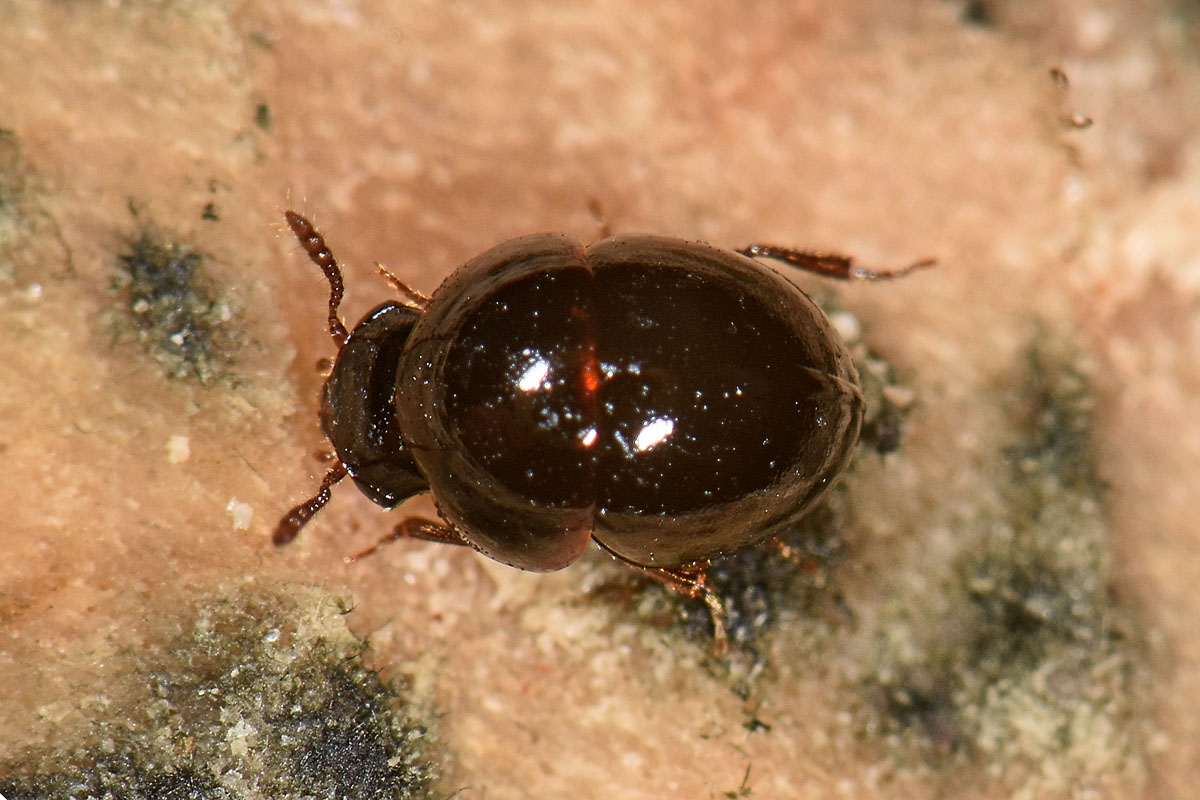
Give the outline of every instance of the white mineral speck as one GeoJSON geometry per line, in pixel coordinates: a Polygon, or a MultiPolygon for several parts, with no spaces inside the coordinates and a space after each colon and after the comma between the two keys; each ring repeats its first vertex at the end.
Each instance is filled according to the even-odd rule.
{"type": "Polygon", "coordinates": [[[859,339],[862,333],[861,326],[857,318],[853,315],[847,312],[834,312],[829,317],[832,324],[844,341],[855,341],[859,339]]]}
{"type": "Polygon", "coordinates": [[[167,455],[169,463],[174,464],[180,464],[186,462],[190,456],[190,444],[189,437],[182,435],[172,435],[167,442],[167,455]]]}
{"type": "Polygon", "coordinates": [[[233,522],[233,526],[235,530],[245,530],[249,528],[253,515],[253,509],[251,505],[240,501],[235,498],[231,498],[226,508],[227,513],[231,515],[233,522]]]}

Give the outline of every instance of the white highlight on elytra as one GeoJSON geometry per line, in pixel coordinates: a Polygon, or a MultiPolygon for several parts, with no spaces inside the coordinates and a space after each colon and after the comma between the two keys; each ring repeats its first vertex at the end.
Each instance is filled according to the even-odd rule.
{"type": "Polygon", "coordinates": [[[544,359],[539,358],[530,364],[521,375],[518,380],[517,385],[520,390],[526,392],[533,392],[542,387],[550,371],[550,363],[544,359]]]}
{"type": "Polygon", "coordinates": [[[637,451],[643,452],[660,444],[668,438],[674,431],[674,421],[666,418],[655,418],[644,425],[635,438],[634,446],[637,451]]]}

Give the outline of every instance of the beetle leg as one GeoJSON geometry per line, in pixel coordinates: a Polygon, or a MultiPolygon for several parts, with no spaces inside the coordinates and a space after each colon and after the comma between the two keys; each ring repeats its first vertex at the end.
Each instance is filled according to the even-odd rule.
{"type": "Polygon", "coordinates": [[[352,563],[373,554],[381,547],[401,539],[412,539],[437,543],[464,546],[471,545],[449,525],[421,517],[408,517],[397,524],[390,533],[368,549],[346,557],[345,562],[352,563]]]}
{"type": "Polygon", "coordinates": [[[729,651],[725,623],[726,615],[724,605],[720,597],[708,582],[706,569],[710,566],[708,562],[701,562],[689,566],[673,568],[646,566],[635,563],[619,555],[598,541],[594,540],[603,549],[616,559],[641,572],[648,577],[659,582],[668,588],[692,598],[702,597],[710,613],[713,625],[713,652],[716,657],[723,657],[729,651]]]}
{"type": "Polygon", "coordinates": [[[856,265],[852,257],[831,253],[822,253],[769,245],[760,245],[756,244],[737,250],[740,254],[753,258],[775,260],[797,268],[824,276],[844,280],[889,280],[904,276],[916,270],[933,266],[937,261],[932,258],[926,258],[900,268],[891,270],[876,270],[856,265]]]}
{"type": "Polygon", "coordinates": [[[347,475],[347,466],[339,460],[328,472],[322,481],[320,489],[315,496],[293,508],[278,524],[272,536],[273,543],[277,546],[282,546],[294,540],[300,531],[315,514],[326,505],[331,496],[331,487],[347,475]]]}
{"type": "Polygon", "coordinates": [[[381,275],[402,297],[406,306],[422,310],[426,309],[430,301],[430,297],[410,287],[393,274],[386,266],[379,262],[374,262],[381,275]]]}
{"type": "Polygon", "coordinates": [[[723,656],[729,651],[725,624],[725,609],[720,597],[708,582],[706,571],[708,564],[696,567],[686,568],[639,567],[645,574],[666,586],[691,598],[702,597],[710,613],[713,625],[713,653],[719,657],[723,656]]]}

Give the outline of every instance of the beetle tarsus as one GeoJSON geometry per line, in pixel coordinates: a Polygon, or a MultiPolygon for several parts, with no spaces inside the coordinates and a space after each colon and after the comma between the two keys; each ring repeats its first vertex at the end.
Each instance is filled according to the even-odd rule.
{"type": "Polygon", "coordinates": [[[699,598],[703,599],[709,611],[713,627],[713,654],[717,657],[724,657],[728,652],[728,642],[725,624],[726,612],[721,598],[709,583],[707,577],[707,563],[690,568],[677,569],[661,568],[643,568],[648,575],[666,586],[691,598],[699,598]]]}
{"type": "Polygon", "coordinates": [[[852,257],[833,253],[825,253],[768,245],[753,244],[735,251],[741,254],[755,259],[768,259],[823,276],[843,280],[866,280],[875,281],[897,279],[917,270],[934,266],[937,259],[926,258],[897,269],[879,270],[858,266],[852,257]]]}
{"type": "Polygon", "coordinates": [[[726,613],[723,601],[708,581],[707,570],[710,565],[707,561],[699,562],[683,567],[672,568],[640,565],[618,554],[597,540],[598,545],[616,559],[639,571],[668,588],[690,598],[702,598],[708,609],[713,623],[713,653],[716,658],[724,657],[728,652],[728,641],[725,623],[726,613]]]}
{"type": "Polygon", "coordinates": [[[717,657],[724,657],[728,651],[728,639],[725,625],[726,613],[723,602],[717,593],[706,582],[701,585],[704,600],[709,610],[713,626],[713,654],[717,657]]]}
{"type": "Polygon", "coordinates": [[[449,525],[422,517],[408,517],[397,524],[389,534],[365,550],[345,558],[345,563],[352,563],[374,554],[380,548],[400,539],[411,539],[430,542],[463,546],[470,546],[468,542],[449,525]]]}

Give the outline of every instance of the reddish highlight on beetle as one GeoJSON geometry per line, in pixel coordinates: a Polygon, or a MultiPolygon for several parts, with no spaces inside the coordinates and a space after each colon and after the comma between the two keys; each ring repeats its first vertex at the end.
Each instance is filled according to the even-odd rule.
{"type": "Polygon", "coordinates": [[[594,353],[590,353],[583,362],[581,374],[581,383],[584,396],[589,397],[594,396],[598,391],[601,385],[600,368],[594,353]]]}

